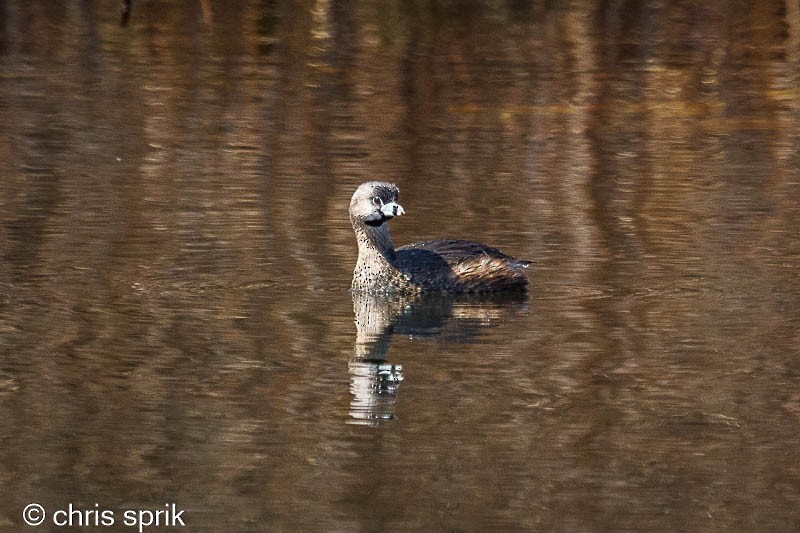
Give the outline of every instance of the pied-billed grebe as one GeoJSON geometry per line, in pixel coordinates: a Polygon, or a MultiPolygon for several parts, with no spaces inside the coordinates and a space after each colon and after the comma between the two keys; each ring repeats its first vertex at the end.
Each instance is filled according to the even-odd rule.
{"type": "Polygon", "coordinates": [[[451,239],[442,239],[413,244],[394,249],[386,223],[392,218],[404,214],[404,209],[397,203],[400,190],[393,184],[373,181],[364,183],[353,194],[349,209],[350,219],[358,240],[358,257],[351,288],[357,292],[385,292],[408,293],[434,291],[463,292],[491,292],[505,290],[520,290],[526,287],[527,279],[523,271],[531,263],[513,258],[494,248],[470,241],[451,239]]]}

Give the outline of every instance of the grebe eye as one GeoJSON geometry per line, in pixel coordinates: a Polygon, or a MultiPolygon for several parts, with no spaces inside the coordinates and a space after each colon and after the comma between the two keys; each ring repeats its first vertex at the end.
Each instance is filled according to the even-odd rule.
{"type": "Polygon", "coordinates": [[[383,207],[384,203],[382,199],[379,197],[374,197],[372,200],[372,202],[375,206],[380,208],[383,207]]]}

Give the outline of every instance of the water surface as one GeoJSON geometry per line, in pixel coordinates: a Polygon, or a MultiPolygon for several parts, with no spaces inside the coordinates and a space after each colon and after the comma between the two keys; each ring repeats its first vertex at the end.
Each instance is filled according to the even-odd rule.
{"type": "Polygon", "coordinates": [[[34,501],[48,509],[156,509],[175,501],[190,531],[361,530],[787,531],[800,524],[800,232],[800,10],[795,2],[467,2],[196,2],[135,2],[125,27],[113,2],[0,2],[0,487],[0,530],[23,531],[22,508],[34,501]],[[356,299],[347,291],[357,252],[346,209],[356,185],[371,178],[397,182],[407,215],[391,223],[396,244],[445,236],[475,239],[534,262],[528,295],[504,298],[356,299]]]}

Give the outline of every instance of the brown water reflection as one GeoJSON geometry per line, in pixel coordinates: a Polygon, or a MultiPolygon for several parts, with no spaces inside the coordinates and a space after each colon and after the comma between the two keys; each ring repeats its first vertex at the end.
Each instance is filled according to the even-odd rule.
{"type": "Polygon", "coordinates": [[[176,501],[192,531],[486,529],[522,530],[792,530],[800,521],[800,320],[798,260],[800,256],[800,8],[796,2],[362,2],[133,2],[128,25],[121,29],[117,2],[60,3],[0,1],[0,420],[0,531],[24,530],[21,509],[35,500],[51,511],[73,504],[87,508],[158,508],[176,501]],[[397,245],[446,235],[475,239],[534,262],[529,296],[522,302],[408,302],[375,315],[379,348],[355,326],[360,308],[347,291],[356,251],[346,207],[355,186],[370,178],[396,181],[409,216],[391,223],[397,245]],[[362,424],[358,376],[374,376],[361,362],[390,363],[385,423],[362,424]]]}

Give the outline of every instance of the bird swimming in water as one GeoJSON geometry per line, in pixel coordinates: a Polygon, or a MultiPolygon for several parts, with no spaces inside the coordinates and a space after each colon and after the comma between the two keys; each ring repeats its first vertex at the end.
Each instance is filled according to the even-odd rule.
{"type": "Polygon", "coordinates": [[[358,257],[352,282],[353,292],[392,293],[445,292],[476,293],[526,289],[528,281],[524,271],[531,263],[505,255],[497,249],[471,241],[452,239],[441,239],[412,244],[394,249],[387,226],[387,221],[406,212],[398,202],[399,191],[395,184],[373,181],[361,184],[352,196],[349,208],[350,219],[358,242],[358,257]]]}

